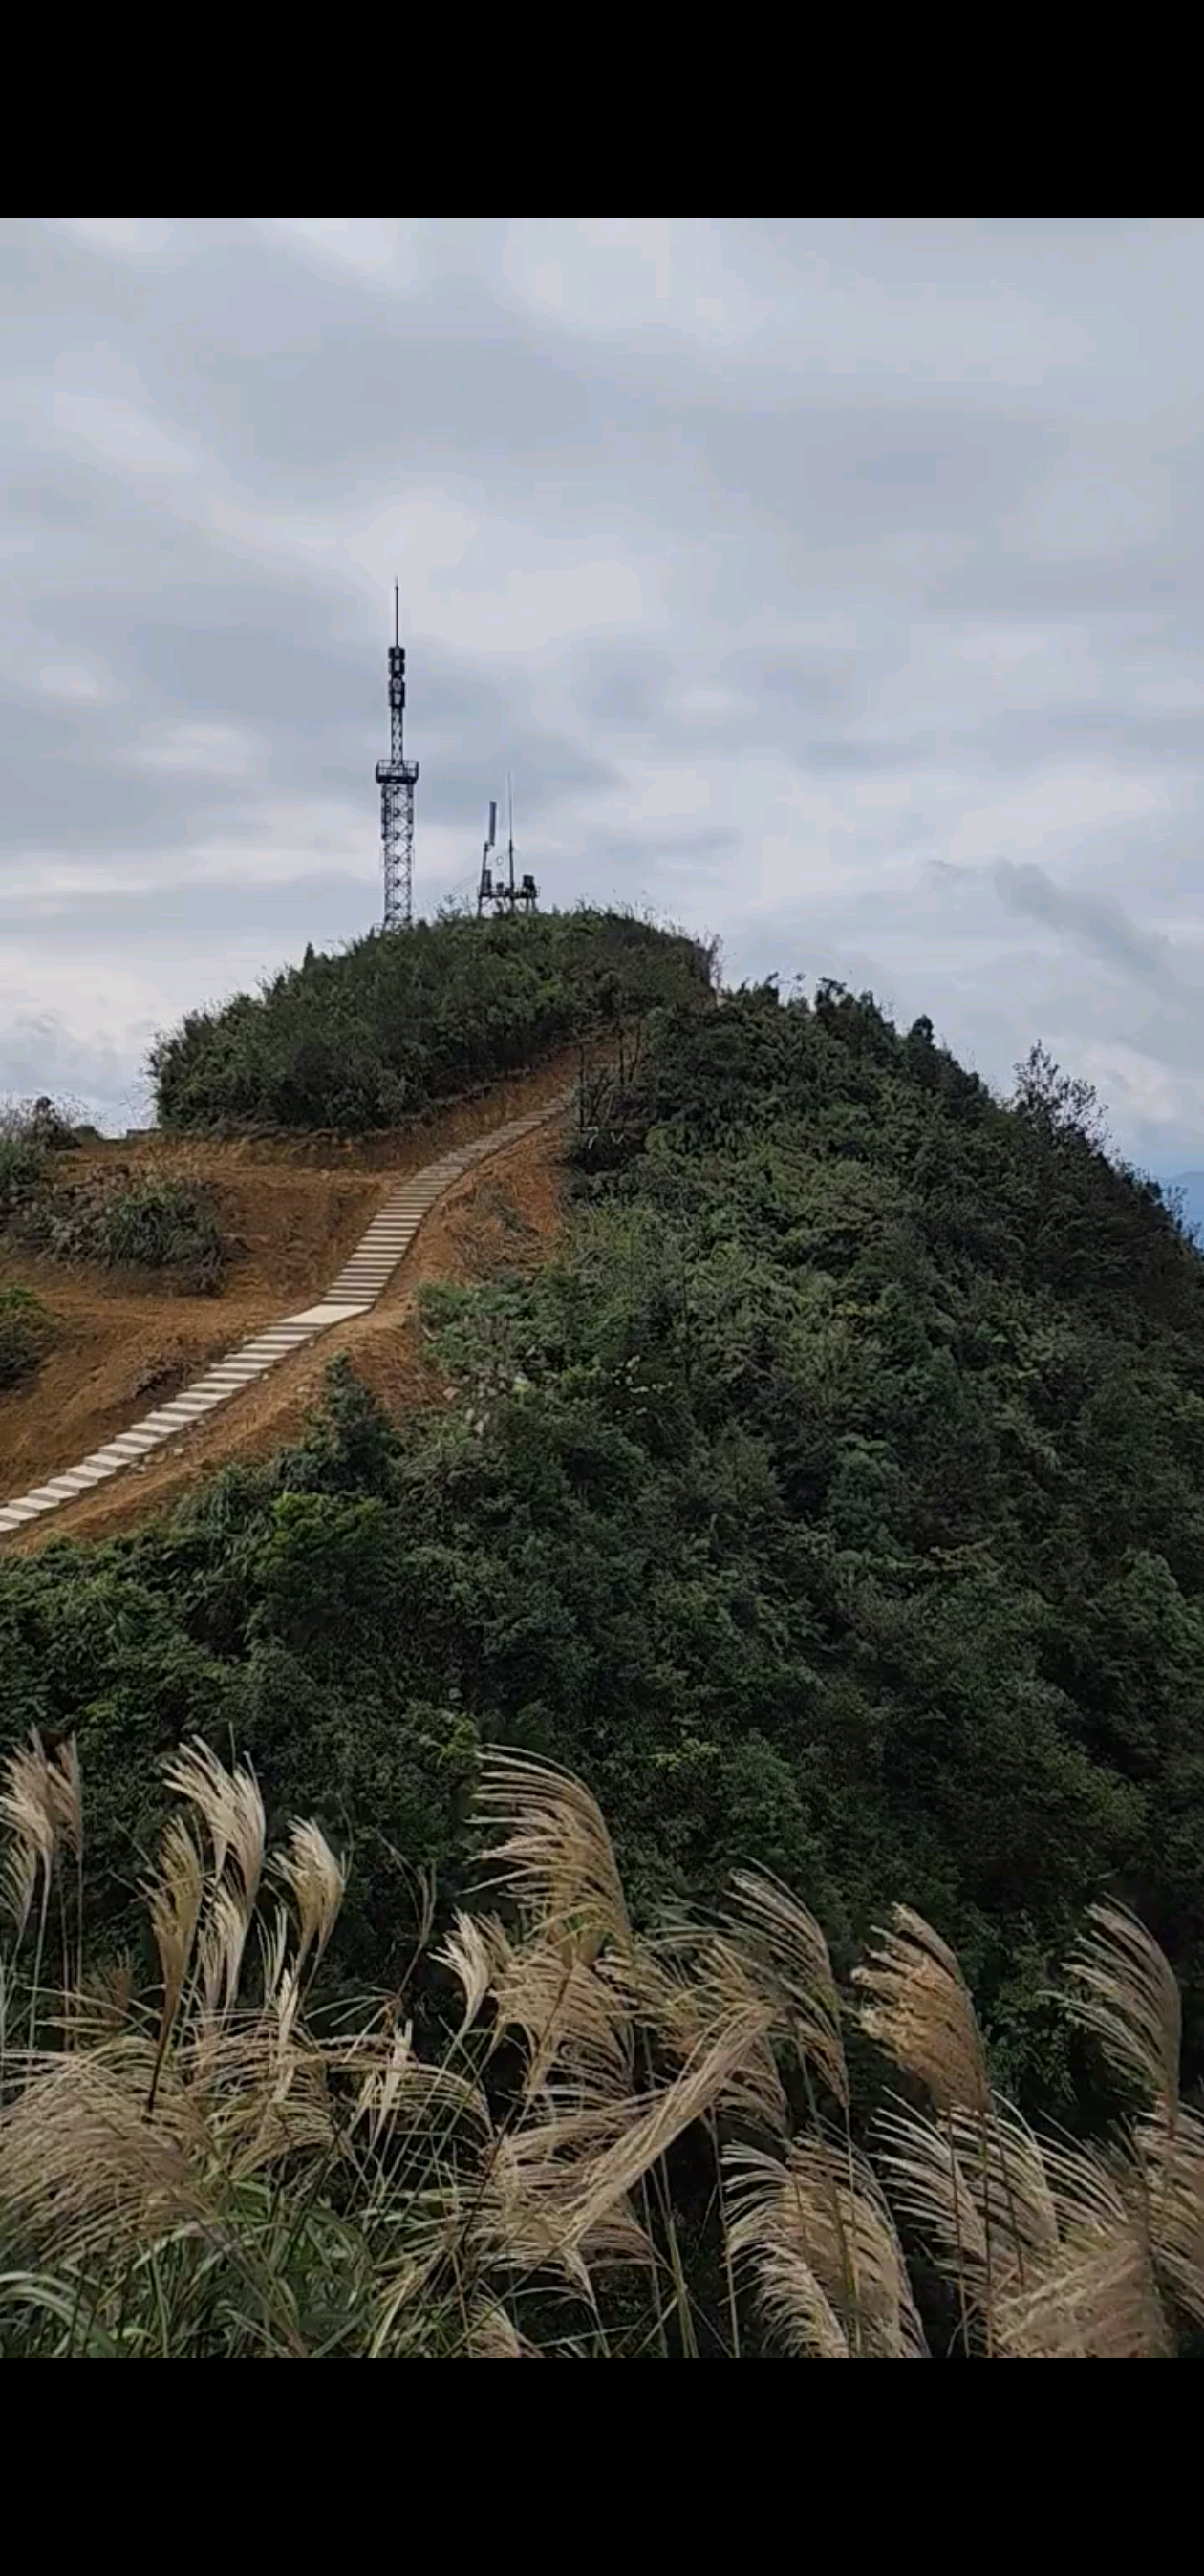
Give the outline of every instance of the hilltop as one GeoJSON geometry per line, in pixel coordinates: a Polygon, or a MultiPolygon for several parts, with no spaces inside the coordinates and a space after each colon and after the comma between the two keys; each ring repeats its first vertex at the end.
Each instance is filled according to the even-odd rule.
{"type": "Polygon", "coordinates": [[[302,966],[281,972],[256,995],[239,995],[218,1010],[192,1013],[153,1049],[152,1064],[160,1122],[171,1133],[224,1129],[330,1130],[355,1135],[392,1130],[437,1104],[535,1064],[568,1041],[641,1015],[656,1003],[711,995],[714,957],[706,944],[624,913],[584,908],[481,922],[465,914],[417,925],[403,937],[368,936],[335,955],[308,953],[302,966]]]}

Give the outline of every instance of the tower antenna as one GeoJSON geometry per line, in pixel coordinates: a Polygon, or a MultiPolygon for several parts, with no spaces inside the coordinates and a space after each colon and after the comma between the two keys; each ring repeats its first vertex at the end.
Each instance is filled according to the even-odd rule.
{"type": "Polygon", "coordinates": [[[496,800],[490,801],[488,833],[483,847],[477,897],[477,917],[481,918],[489,906],[496,917],[513,916],[520,910],[528,914],[536,909],[538,898],[537,883],[531,874],[524,872],[520,882],[516,881],[513,823],[513,778],[507,775],[508,825],[508,866],[506,874],[494,869],[498,805],[496,800]]]}
{"type": "Polygon", "coordinates": [[[377,763],[375,774],[381,793],[381,839],[383,882],[383,930],[387,932],[411,927],[414,829],[414,792],[419,776],[419,764],[404,758],[405,650],[399,644],[399,585],[395,583],[395,643],[388,653],[388,696],[390,711],[390,758],[377,763]]]}
{"type": "Polygon", "coordinates": [[[491,800],[489,807],[489,821],[487,835],[483,846],[477,903],[477,918],[481,917],[487,904],[496,900],[491,865],[496,840],[497,800],[491,800]]]}

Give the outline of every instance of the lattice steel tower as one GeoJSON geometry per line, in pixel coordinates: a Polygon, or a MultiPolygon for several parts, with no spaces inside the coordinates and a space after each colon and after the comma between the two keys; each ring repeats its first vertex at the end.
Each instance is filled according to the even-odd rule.
{"type": "Polygon", "coordinates": [[[391,730],[390,757],[376,765],[375,776],[381,790],[381,835],[384,894],[382,927],[385,932],[411,927],[414,825],[414,790],[419,777],[419,763],[405,760],[403,738],[405,698],[405,652],[399,641],[399,592],[395,584],[395,642],[388,655],[388,688],[391,730]]]}

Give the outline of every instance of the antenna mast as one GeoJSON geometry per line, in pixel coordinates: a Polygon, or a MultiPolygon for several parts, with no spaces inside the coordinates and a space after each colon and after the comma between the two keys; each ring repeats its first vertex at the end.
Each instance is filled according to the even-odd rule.
{"type": "Polygon", "coordinates": [[[487,903],[494,901],[494,890],[491,863],[496,838],[497,800],[491,800],[489,808],[489,822],[487,835],[483,846],[477,903],[477,917],[481,918],[487,903]]]}
{"type": "Polygon", "coordinates": [[[508,775],[508,868],[506,876],[494,872],[493,863],[496,842],[497,800],[490,801],[488,833],[483,847],[477,901],[477,917],[481,918],[489,906],[496,916],[513,915],[520,910],[530,913],[537,907],[538,891],[534,877],[526,872],[516,884],[513,826],[513,804],[512,781],[508,775]]]}
{"type": "Polygon", "coordinates": [[[389,759],[377,763],[375,774],[381,793],[381,841],[384,896],[382,927],[385,932],[412,927],[412,896],[415,787],[419,777],[419,764],[404,757],[405,651],[400,645],[399,588],[395,583],[395,641],[388,653],[388,691],[391,739],[389,759]]]}

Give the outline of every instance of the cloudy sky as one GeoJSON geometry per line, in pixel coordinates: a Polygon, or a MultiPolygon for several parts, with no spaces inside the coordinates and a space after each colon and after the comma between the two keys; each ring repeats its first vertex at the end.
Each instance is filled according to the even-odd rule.
{"type": "Polygon", "coordinates": [[[514,772],[518,850],[549,898],[633,901],[722,938],[726,976],[831,974],[876,991],[903,1021],[925,1010],[957,1053],[1000,1084],[1035,1037],[1100,1088],[1121,1147],[1158,1171],[1204,1162],[1204,328],[1204,228],[1199,221],[153,219],[10,220],[1,233],[0,474],[8,601],[0,642],[4,738],[0,882],[0,1093],[68,1092],[122,1126],[142,1112],[141,1065],[152,1032],[316,945],[357,936],[380,912],[375,760],[387,745],[384,656],[397,577],[409,654],[408,748],[422,762],[415,868],[419,909],[474,885],[487,802],[514,772]]]}

